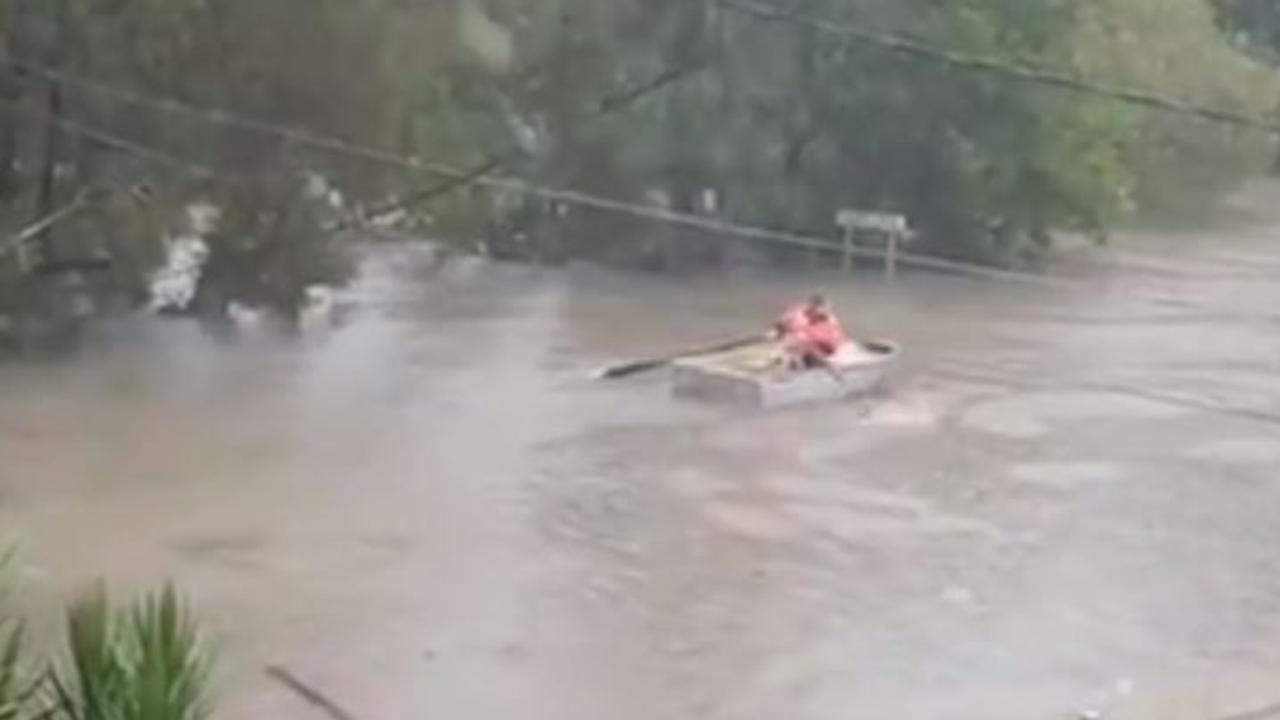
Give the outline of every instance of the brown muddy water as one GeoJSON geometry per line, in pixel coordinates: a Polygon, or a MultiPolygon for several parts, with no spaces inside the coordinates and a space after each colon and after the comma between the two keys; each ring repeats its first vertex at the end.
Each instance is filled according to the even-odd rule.
{"type": "Polygon", "coordinates": [[[410,247],[373,253],[346,323],[289,341],[253,329],[218,339],[184,324],[139,322],[112,329],[104,341],[71,360],[0,368],[0,526],[23,545],[20,601],[49,630],[59,603],[99,576],[124,593],[174,577],[206,619],[219,645],[219,718],[322,718],[262,669],[282,664],[364,720],[419,718],[570,720],[925,718],[1067,718],[1089,710],[1111,717],[1208,719],[1280,701],[1280,378],[1279,233],[1261,225],[1224,239],[1204,237],[1122,252],[1078,251],[1062,266],[1088,286],[1078,292],[917,274],[890,285],[874,277],[747,275],[680,279],[514,268],[463,260],[437,270],[410,247]],[[585,379],[602,362],[742,335],[815,284],[827,290],[857,332],[903,340],[909,355],[884,398],[768,413],[710,407],[670,399],[662,375],[605,385],[585,379]]]}

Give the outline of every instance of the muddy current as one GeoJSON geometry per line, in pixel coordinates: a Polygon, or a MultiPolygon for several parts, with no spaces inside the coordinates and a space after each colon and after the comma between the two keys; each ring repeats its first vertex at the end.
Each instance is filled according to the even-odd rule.
{"type": "Polygon", "coordinates": [[[874,273],[739,273],[669,279],[584,268],[545,270],[462,259],[440,266],[409,245],[371,251],[341,320],[290,338],[252,324],[229,336],[181,322],[135,320],[114,325],[75,357],[0,367],[0,524],[22,547],[18,599],[44,634],[57,632],[57,605],[104,576],[121,597],[172,577],[189,596],[219,646],[219,718],[318,718],[317,710],[263,672],[283,665],[363,720],[448,717],[571,720],[1076,717],[1213,718],[1280,702],[1280,529],[1280,380],[1275,308],[1280,306],[1280,232],[1258,224],[1224,244],[1217,236],[1066,253],[1056,270],[1078,289],[909,273],[890,283],[874,273]],[[783,305],[817,287],[827,292],[856,335],[898,339],[907,350],[885,393],[857,401],[764,412],[675,400],[662,371],[612,384],[588,379],[600,364],[731,339],[757,330],[783,305]]]}

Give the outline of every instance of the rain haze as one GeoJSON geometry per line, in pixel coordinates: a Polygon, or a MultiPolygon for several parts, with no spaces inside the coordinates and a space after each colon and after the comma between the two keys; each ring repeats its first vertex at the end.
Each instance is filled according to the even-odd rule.
{"type": "Polygon", "coordinates": [[[1279,11],[1266,0],[805,0],[114,0],[0,0],[0,716],[26,720],[396,720],[447,717],[505,720],[1026,720],[1262,720],[1280,716],[1280,342],[1279,11]]]}

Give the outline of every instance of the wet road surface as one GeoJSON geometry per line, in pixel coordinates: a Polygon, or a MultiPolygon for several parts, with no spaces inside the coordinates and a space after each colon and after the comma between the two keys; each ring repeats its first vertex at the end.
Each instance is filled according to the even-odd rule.
{"type": "Polygon", "coordinates": [[[819,278],[858,333],[898,337],[909,351],[888,395],[869,401],[761,414],[669,399],[661,375],[604,386],[584,379],[601,362],[742,335],[815,282],[799,276],[668,278],[500,267],[464,260],[436,270],[413,249],[382,250],[371,259],[348,324],[292,342],[251,330],[230,341],[180,324],[131,324],[74,360],[0,369],[0,523],[24,548],[20,598],[47,634],[56,620],[51,606],[103,575],[122,593],[175,577],[208,620],[220,646],[221,718],[316,718],[318,712],[262,672],[267,664],[284,665],[364,720],[438,717],[584,719],[1062,718],[1089,709],[1114,717],[1207,719],[1280,701],[1280,529],[1280,379],[1280,337],[1270,313],[1280,305],[1280,229],[1259,226],[1177,243],[1069,253],[1062,270],[1088,286],[1078,292],[914,274],[891,286],[870,275],[819,278]]]}

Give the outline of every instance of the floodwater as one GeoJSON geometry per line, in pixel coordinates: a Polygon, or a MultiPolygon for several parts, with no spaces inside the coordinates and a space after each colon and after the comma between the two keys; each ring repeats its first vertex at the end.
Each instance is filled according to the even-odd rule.
{"type": "Polygon", "coordinates": [[[122,596],[172,577],[185,589],[219,645],[219,718],[324,718],[263,669],[282,665],[362,720],[453,718],[544,720],[744,720],[1068,718],[1089,710],[1113,717],[1207,720],[1280,702],[1280,473],[1280,284],[1280,228],[1256,222],[1224,233],[1133,241],[1124,251],[1069,251],[1057,271],[1082,283],[1080,291],[909,273],[894,284],[875,277],[734,275],[680,279],[506,267],[461,260],[438,268],[411,247],[373,252],[345,323],[289,341],[252,328],[228,339],[183,324],[139,322],[112,329],[102,341],[71,360],[0,368],[0,523],[23,547],[19,600],[46,632],[55,627],[56,605],[101,576],[122,596]],[[598,364],[748,333],[816,282],[830,294],[858,333],[900,338],[909,352],[885,397],[770,413],[711,407],[670,399],[661,375],[605,385],[585,379],[598,364]]]}

